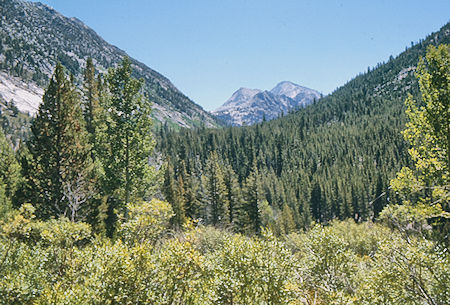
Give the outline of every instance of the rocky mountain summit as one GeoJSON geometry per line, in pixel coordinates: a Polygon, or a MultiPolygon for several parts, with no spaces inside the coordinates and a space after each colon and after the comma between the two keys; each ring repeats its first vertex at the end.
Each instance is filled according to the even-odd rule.
{"type": "Polygon", "coordinates": [[[288,81],[284,81],[277,84],[271,91],[256,89],[240,88],[219,108],[212,112],[216,116],[230,125],[238,126],[245,125],[251,125],[265,120],[270,120],[275,118],[282,114],[301,107],[304,107],[321,97],[321,95],[318,91],[304,87],[288,81]]]}

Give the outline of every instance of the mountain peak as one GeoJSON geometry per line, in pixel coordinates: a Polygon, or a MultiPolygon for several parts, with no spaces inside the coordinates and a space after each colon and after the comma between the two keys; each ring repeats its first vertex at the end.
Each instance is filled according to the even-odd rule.
{"type": "Polygon", "coordinates": [[[320,98],[320,93],[314,90],[301,86],[289,81],[283,81],[279,83],[270,91],[257,89],[240,88],[220,107],[214,111],[212,113],[229,124],[234,125],[253,124],[262,121],[264,117],[269,120],[278,117],[282,112],[286,112],[299,107],[303,107],[309,104],[315,99],[320,98]]]}
{"type": "Polygon", "coordinates": [[[251,89],[242,87],[235,91],[229,99],[219,108],[214,112],[216,112],[231,106],[237,106],[242,104],[249,100],[257,94],[261,92],[261,90],[257,89],[251,89]]]}
{"type": "Polygon", "coordinates": [[[274,94],[277,95],[284,95],[291,98],[295,99],[298,94],[306,92],[314,91],[316,91],[299,85],[289,81],[283,81],[279,83],[270,91],[274,94]]]}
{"type": "Polygon", "coordinates": [[[233,100],[232,99],[245,97],[250,98],[262,91],[259,89],[253,89],[241,87],[241,88],[234,92],[232,96],[229,100],[233,100]]]}

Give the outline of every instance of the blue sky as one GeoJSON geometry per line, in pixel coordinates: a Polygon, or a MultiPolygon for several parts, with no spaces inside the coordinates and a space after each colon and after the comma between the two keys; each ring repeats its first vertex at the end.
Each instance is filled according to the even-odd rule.
{"type": "Polygon", "coordinates": [[[280,81],[287,80],[318,90],[326,95],[366,69],[388,59],[390,55],[397,55],[414,42],[437,30],[450,20],[450,1],[418,0],[337,1],[303,0],[122,0],[40,0],[69,17],[76,17],[92,28],[107,41],[126,51],[130,55],[166,76],[184,93],[207,110],[215,109],[228,99],[234,91],[241,87],[271,89],[280,81]]]}

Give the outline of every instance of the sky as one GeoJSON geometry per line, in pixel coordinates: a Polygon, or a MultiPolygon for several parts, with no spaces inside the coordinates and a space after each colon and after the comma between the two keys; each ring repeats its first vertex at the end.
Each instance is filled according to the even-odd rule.
{"type": "Polygon", "coordinates": [[[374,1],[364,0],[333,1],[329,0],[125,0],[39,0],[68,17],[76,17],[93,29],[108,42],[126,51],[129,55],[169,78],[175,86],[194,101],[208,110],[216,109],[241,87],[269,90],[281,81],[287,80],[328,94],[368,68],[399,54],[414,42],[424,38],[450,21],[450,1],[426,0],[378,0],[374,1]]]}

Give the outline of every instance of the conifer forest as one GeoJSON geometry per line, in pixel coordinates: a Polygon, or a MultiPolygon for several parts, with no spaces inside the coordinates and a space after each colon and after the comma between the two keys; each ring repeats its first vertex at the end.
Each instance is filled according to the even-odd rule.
{"type": "MultiPolygon", "coordinates": [[[[0,304],[353,304],[415,304],[444,305],[450,302],[450,256],[448,251],[450,223],[450,23],[407,48],[400,54],[356,76],[330,94],[322,97],[308,106],[280,114],[278,118],[246,126],[227,126],[217,118],[214,126],[197,122],[190,128],[156,120],[151,101],[156,91],[136,71],[136,63],[126,56],[106,69],[99,69],[95,58],[89,56],[77,71],[60,59],[48,79],[35,72],[45,89],[37,111],[33,116],[20,112],[12,102],[1,100],[0,115],[0,304]]],[[[9,62],[0,57],[2,72],[8,69],[9,62]]],[[[29,73],[14,66],[15,77],[29,73]]],[[[170,93],[166,99],[175,101],[181,94],[170,93]]],[[[8,41],[1,37],[2,50],[7,50],[8,41]]]]}

